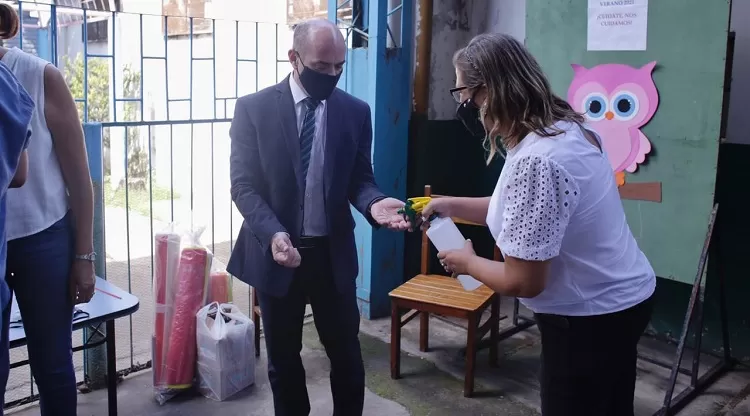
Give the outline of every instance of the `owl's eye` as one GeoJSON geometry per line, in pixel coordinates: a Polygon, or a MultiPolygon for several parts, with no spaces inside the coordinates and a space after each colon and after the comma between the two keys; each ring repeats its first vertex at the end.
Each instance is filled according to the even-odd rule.
{"type": "Polygon", "coordinates": [[[627,121],[632,119],[638,114],[639,104],[637,97],[632,93],[628,91],[622,91],[617,93],[612,100],[611,105],[616,119],[623,121],[627,121]]]}
{"type": "Polygon", "coordinates": [[[583,103],[583,109],[585,110],[585,114],[588,119],[592,121],[598,121],[604,118],[608,105],[606,98],[602,95],[598,93],[591,93],[584,98],[583,103]]]}

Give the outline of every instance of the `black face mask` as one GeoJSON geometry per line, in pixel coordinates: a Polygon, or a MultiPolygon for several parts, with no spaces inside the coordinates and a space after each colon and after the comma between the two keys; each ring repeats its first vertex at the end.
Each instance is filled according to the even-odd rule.
{"type": "Polygon", "coordinates": [[[476,137],[483,138],[487,135],[485,129],[480,119],[480,113],[479,109],[474,102],[472,98],[469,98],[459,104],[456,110],[456,118],[461,121],[470,133],[476,137]]]}
{"type": "Polygon", "coordinates": [[[311,98],[321,101],[328,99],[333,92],[337,85],[342,73],[336,75],[332,75],[318,72],[304,65],[300,57],[300,64],[304,70],[300,72],[298,69],[299,78],[302,85],[311,98]]]}

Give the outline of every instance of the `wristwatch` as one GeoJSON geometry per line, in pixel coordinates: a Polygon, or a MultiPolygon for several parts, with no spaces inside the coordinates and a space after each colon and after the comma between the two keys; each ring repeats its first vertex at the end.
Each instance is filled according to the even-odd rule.
{"type": "Polygon", "coordinates": [[[75,255],[75,259],[78,260],[82,260],[92,262],[92,263],[96,261],[96,252],[91,252],[91,253],[79,255],[75,255]]]}

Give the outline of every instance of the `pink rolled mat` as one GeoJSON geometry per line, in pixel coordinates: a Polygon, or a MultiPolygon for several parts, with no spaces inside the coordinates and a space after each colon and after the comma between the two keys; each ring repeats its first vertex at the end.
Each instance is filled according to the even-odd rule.
{"type": "Polygon", "coordinates": [[[230,277],[228,273],[224,271],[216,271],[211,273],[209,285],[209,294],[206,301],[206,305],[213,302],[224,303],[229,303],[231,299],[230,277]]]}
{"type": "Polygon", "coordinates": [[[206,287],[208,280],[211,261],[211,254],[204,248],[196,247],[182,249],[176,278],[177,284],[177,292],[174,299],[174,312],[169,335],[165,370],[168,389],[183,389],[191,387],[195,371],[196,355],[196,315],[198,311],[204,304],[206,287]]]}
{"type": "Polygon", "coordinates": [[[155,305],[154,328],[152,350],[152,363],[154,382],[155,386],[166,384],[164,377],[164,362],[166,355],[166,348],[169,333],[167,315],[172,316],[168,312],[172,307],[172,302],[174,298],[174,291],[172,290],[179,261],[180,235],[171,233],[164,233],[155,235],[155,252],[153,288],[155,305]]]}

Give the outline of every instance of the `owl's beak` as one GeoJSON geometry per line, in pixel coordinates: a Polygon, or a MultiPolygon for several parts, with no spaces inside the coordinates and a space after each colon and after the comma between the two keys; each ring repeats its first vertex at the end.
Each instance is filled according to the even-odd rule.
{"type": "Polygon", "coordinates": [[[614,116],[613,112],[609,111],[608,110],[605,114],[605,118],[608,120],[612,120],[614,117],[614,116]]]}

